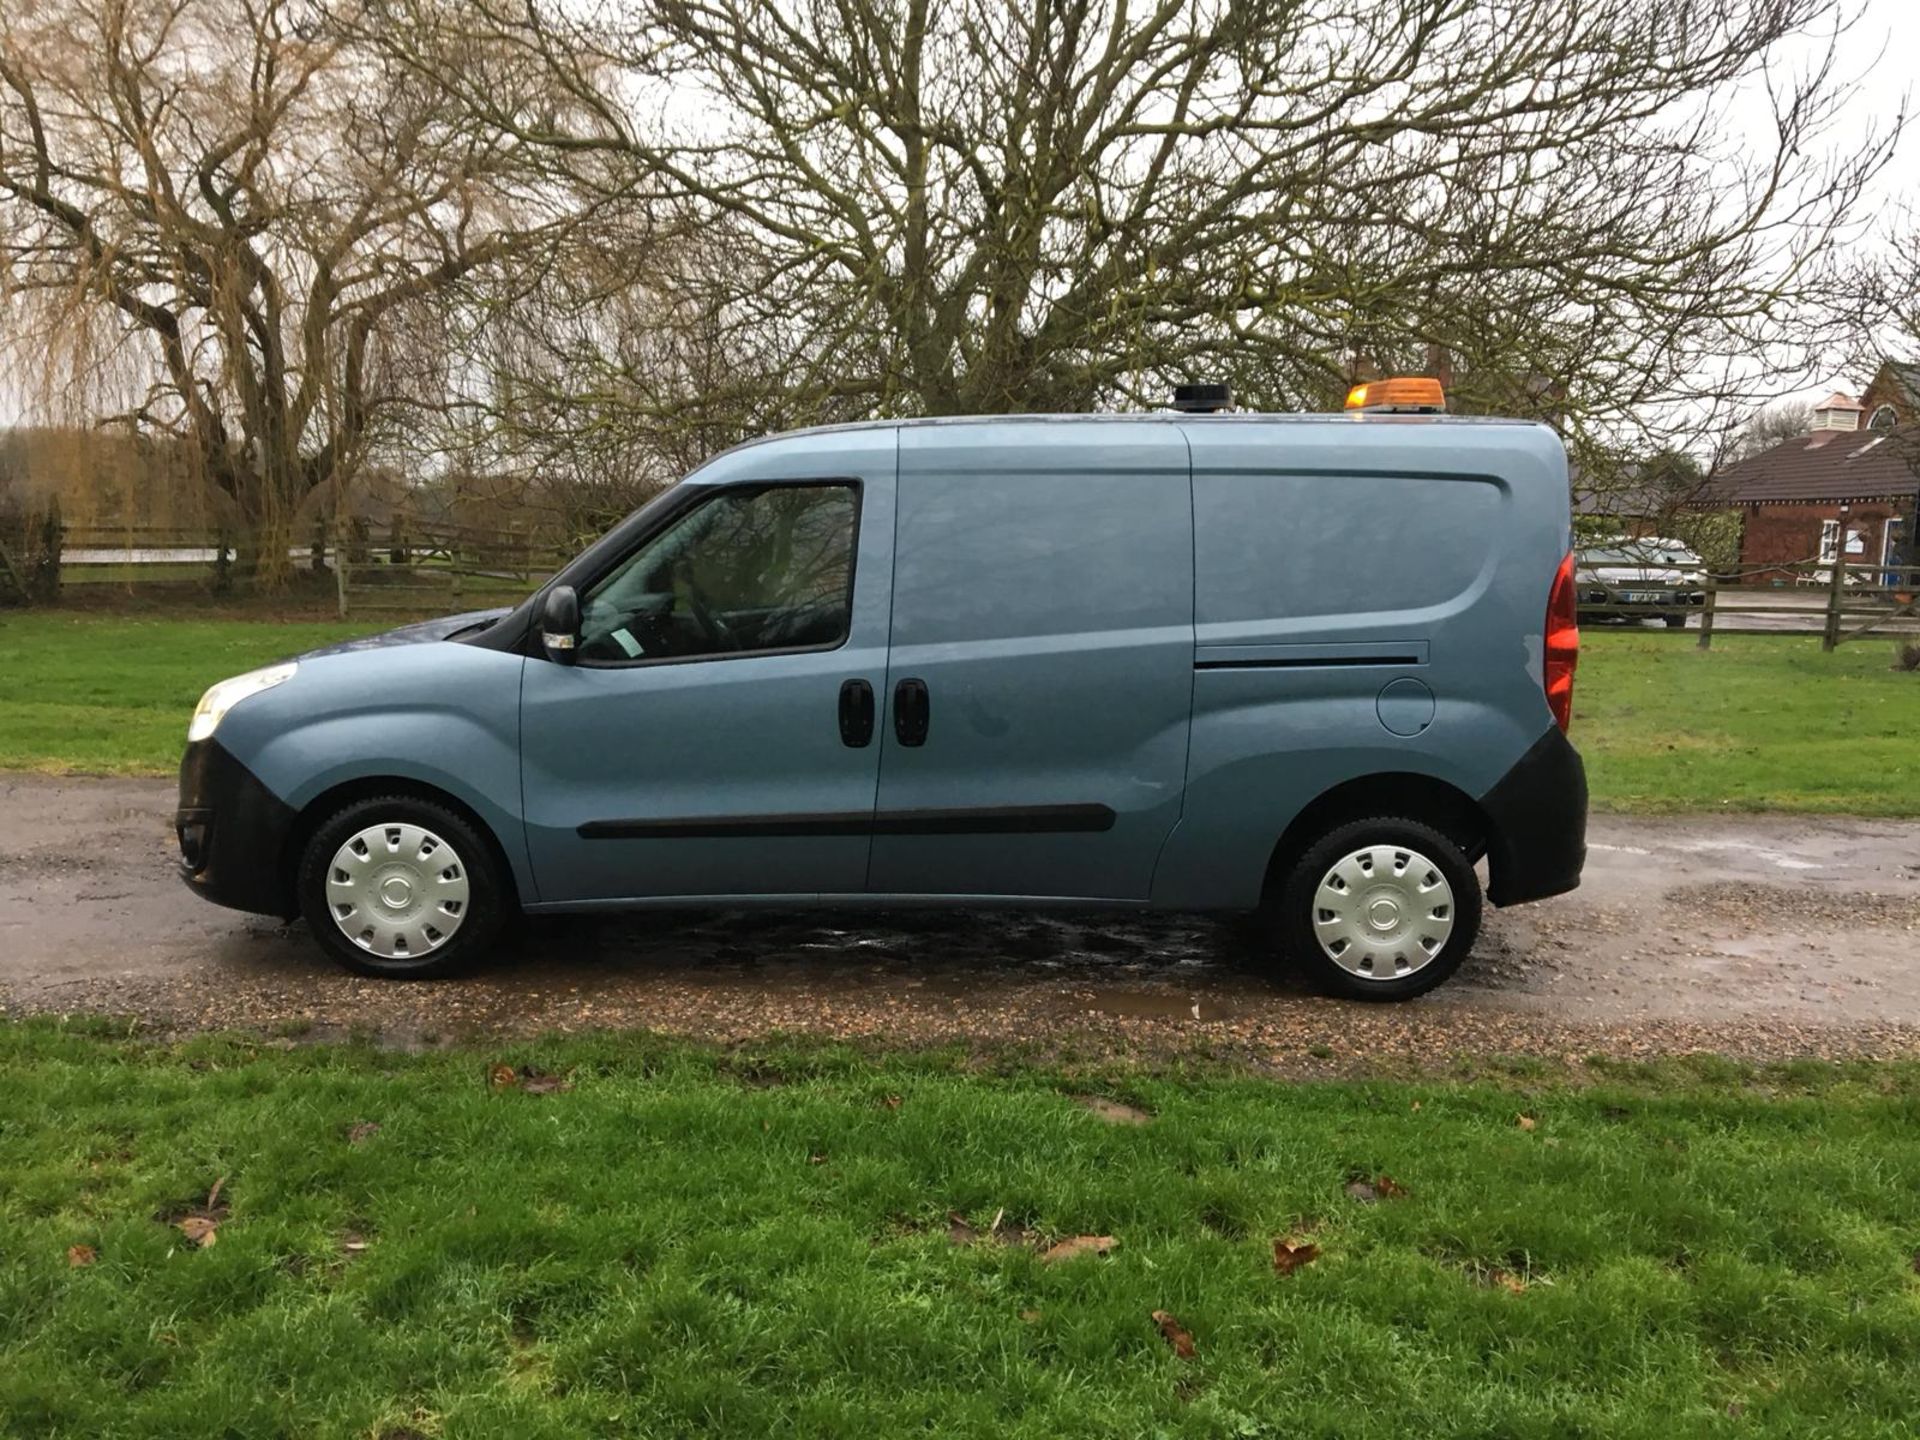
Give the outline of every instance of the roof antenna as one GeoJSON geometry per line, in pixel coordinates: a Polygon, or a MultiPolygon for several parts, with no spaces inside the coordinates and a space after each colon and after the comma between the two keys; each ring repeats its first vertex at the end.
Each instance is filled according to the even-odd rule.
{"type": "Polygon", "coordinates": [[[1232,408],[1232,395],[1230,386],[1223,382],[1180,383],[1174,387],[1172,407],[1175,411],[1192,414],[1218,413],[1232,408]]]}

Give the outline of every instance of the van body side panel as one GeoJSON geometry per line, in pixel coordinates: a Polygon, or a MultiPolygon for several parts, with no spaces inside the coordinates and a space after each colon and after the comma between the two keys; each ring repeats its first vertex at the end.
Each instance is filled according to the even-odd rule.
{"type": "Polygon", "coordinates": [[[1186,443],[1176,426],[985,425],[903,429],[893,623],[869,889],[874,892],[1146,899],[1156,855],[1180,814],[1193,674],[1191,494],[1186,443]],[[895,724],[903,681],[925,685],[929,715],[923,744],[904,743],[895,724]],[[914,817],[941,816],[936,830],[914,817]]]}
{"type": "Polygon", "coordinates": [[[1569,525],[1564,450],[1544,427],[1329,421],[1319,425],[1186,426],[1193,449],[1197,572],[1194,719],[1185,811],[1155,874],[1153,902],[1170,908],[1243,909],[1259,903],[1273,845],[1303,807],[1338,784],[1372,775],[1403,773],[1435,778],[1478,800],[1502,780],[1552,725],[1541,682],[1544,615],[1554,570],[1567,548],[1569,525]]]}
{"type": "MultiPolygon", "coordinates": [[[[443,641],[304,657],[291,681],[235,706],[220,725],[215,741],[294,813],[341,784],[375,778],[419,782],[451,795],[472,809],[500,841],[522,898],[534,898],[521,821],[519,770],[519,694],[524,660],[516,655],[443,641]]],[[[260,857],[261,864],[277,864],[277,857],[260,857]]]]}
{"type": "Polygon", "coordinates": [[[541,903],[602,902],[685,896],[800,895],[861,890],[865,881],[880,746],[849,746],[840,729],[840,692],[846,681],[865,680],[877,697],[886,671],[897,445],[892,428],[807,436],[745,448],[712,463],[687,484],[703,487],[849,481],[859,486],[850,634],[839,648],[607,666],[529,660],[523,700],[523,774],[527,840],[541,903]]]}

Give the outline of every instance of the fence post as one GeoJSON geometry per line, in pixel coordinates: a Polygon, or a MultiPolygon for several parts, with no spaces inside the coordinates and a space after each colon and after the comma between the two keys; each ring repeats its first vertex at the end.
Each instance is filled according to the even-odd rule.
{"type": "Polygon", "coordinates": [[[233,562],[231,554],[230,537],[223,526],[216,534],[216,553],[214,559],[213,593],[220,596],[228,595],[233,590],[233,562]]]}
{"type": "Polygon", "coordinates": [[[1841,620],[1841,601],[1846,571],[1844,522],[1843,518],[1843,531],[1831,566],[1829,590],[1822,644],[1822,652],[1830,652],[1836,649],[1839,643],[1841,620]]]}
{"type": "Polygon", "coordinates": [[[43,520],[38,552],[34,559],[30,581],[35,599],[49,603],[57,601],[60,593],[66,530],[57,497],[53,497],[43,520]]]}
{"type": "Polygon", "coordinates": [[[334,563],[339,618],[348,619],[349,605],[348,569],[352,547],[348,542],[349,527],[336,517],[335,526],[334,563]]]}
{"type": "Polygon", "coordinates": [[[1717,602],[1719,583],[1717,574],[1710,571],[1706,577],[1706,593],[1701,618],[1700,635],[1697,644],[1700,650],[1710,650],[1717,602]]]}

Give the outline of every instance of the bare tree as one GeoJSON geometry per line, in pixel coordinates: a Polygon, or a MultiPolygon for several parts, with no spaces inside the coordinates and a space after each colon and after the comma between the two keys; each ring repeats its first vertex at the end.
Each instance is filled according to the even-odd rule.
{"type": "MultiPolygon", "coordinates": [[[[432,395],[436,376],[408,335],[432,328],[435,306],[486,303],[478,289],[528,272],[588,209],[576,192],[556,183],[543,162],[550,152],[473,116],[414,67],[363,41],[355,25],[379,0],[324,11],[310,0],[44,0],[0,12],[0,275],[13,362],[42,373],[48,397],[81,385],[88,405],[145,431],[175,437],[259,542],[267,579],[285,571],[290,517],[305,495],[353,473],[398,407],[432,395]]],[[[451,43],[432,59],[504,94],[515,91],[509,70],[481,45],[451,43]]]]}
{"type": "Polygon", "coordinates": [[[1892,351],[1898,359],[1920,359],[1920,206],[1910,205],[1901,211],[1889,232],[1884,253],[1855,270],[1855,320],[1864,353],[1873,364],[1892,351]]]}
{"type": "Polygon", "coordinates": [[[1728,463],[1751,457],[1793,438],[1805,436],[1812,430],[1813,407],[1809,402],[1789,400],[1766,405],[1754,411],[1729,441],[1725,458],[1728,463]]]}
{"type": "Polygon", "coordinates": [[[1782,37],[1843,19],[1844,0],[1087,0],[615,0],[589,15],[558,0],[475,0],[463,24],[547,69],[571,98],[576,124],[532,123],[447,70],[436,73],[507,134],[575,156],[618,157],[678,205],[688,234],[724,233],[733,259],[700,301],[712,333],[753,357],[771,409],[796,414],[970,412],[1158,402],[1177,377],[1228,378],[1252,402],[1278,408],[1332,403],[1358,363],[1410,368],[1444,352],[1462,407],[1554,415],[1575,431],[1641,424],[1666,402],[1737,399],[1763,392],[1827,280],[1819,256],[1865,180],[1886,160],[1888,135],[1866,136],[1831,163],[1815,158],[1843,87],[1829,64],[1797,76],[1765,73],[1782,37]],[[1774,124],[1755,155],[1720,120],[1734,87],[1769,81],[1774,124]]]}

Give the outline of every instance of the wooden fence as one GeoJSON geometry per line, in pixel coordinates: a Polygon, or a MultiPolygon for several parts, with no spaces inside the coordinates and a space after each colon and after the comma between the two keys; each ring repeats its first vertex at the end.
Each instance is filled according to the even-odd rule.
{"type": "MultiPolygon", "coordinates": [[[[289,565],[323,586],[330,580],[342,618],[363,613],[423,616],[515,604],[581,548],[589,537],[567,537],[546,531],[426,524],[402,517],[376,526],[360,520],[339,531],[319,526],[289,547],[289,565]]],[[[1616,583],[1602,602],[1582,598],[1580,612],[1635,620],[1684,613],[1703,650],[1718,636],[1733,633],[1819,633],[1825,650],[1870,635],[1920,636],[1920,566],[1804,562],[1741,575],[1709,576],[1698,607],[1625,602],[1621,594],[1652,588],[1616,583]]],[[[60,580],[62,584],[189,585],[220,593],[248,582],[235,535],[205,528],[138,526],[69,526],[60,534],[60,580]]]]}
{"type": "MultiPolygon", "coordinates": [[[[289,571],[333,590],[342,617],[361,612],[430,614],[511,604],[523,598],[585,543],[527,530],[421,524],[403,519],[375,526],[360,521],[338,531],[323,525],[293,540],[287,558],[289,571]]],[[[217,595],[247,586],[255,577],[236,534],[214,528],[143,526],[63,526],[58,542],[59,584],[65,586],[114,586],[134,591],[184,587],[217,595]]]]}
{"type": "Polygon", "coordinates": [[[1658,588],[1652,585],[1614,584],[1603,602],[1583,598],[1578,607],[1583,617],[1602,616],[1636,620],[1685,615],[1701,649],[1710,649],[1716,636],[1734,634],[1818,633],[1825,651],[1866,636],[1920,636],[1920,566],[1810,562],[1772,567],[1751,574],[1708,576],[1700,587],[1704,599],[1698,606],[1627,602],[1620,596],[1658,588]]]}
{"type": "Polygon", "coordinates": [[[365,612],[446,613],[516,604],[570,557],[574,550],[566,542],[527,532],[455,526],[397,526],[383,541],[360,535],[336,544],[333,564],[341,616],[365,612]]]}

